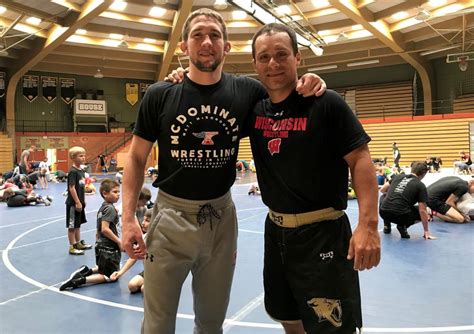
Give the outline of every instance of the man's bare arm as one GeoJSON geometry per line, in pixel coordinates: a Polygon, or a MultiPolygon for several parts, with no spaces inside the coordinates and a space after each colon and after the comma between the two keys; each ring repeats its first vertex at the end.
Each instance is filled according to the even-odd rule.
{"type": "Polygon", "coordinates": [[[354,269],[359,270],[370,269],[380,263],[380,237],[377,228],[378,220],[377,203],[378,189],[375,176],[375,171],[367,144],[364,144],[351,152],[344,157],[350,168],[352,179],[352,183],[357,194],[357,198],[359,210],[359,217],[358,224],[353,233],[350,243],[348,255],[348,259],[354,258],[354,269]]]}
{"type": "Polygon", "coordinates": [[[123,184],[122,189],[123,194],[122,207],[122,246],[131,258],[136,258],[143,259],[146,253],[146,248],[142,236],[142,232],[137,220],[135,214],[139,193],[143,185],[144,177],[144,171],[147,159],[152,147],[153,143],[146,140],[138,136],[134,135],[124,168],[123,184]]]}

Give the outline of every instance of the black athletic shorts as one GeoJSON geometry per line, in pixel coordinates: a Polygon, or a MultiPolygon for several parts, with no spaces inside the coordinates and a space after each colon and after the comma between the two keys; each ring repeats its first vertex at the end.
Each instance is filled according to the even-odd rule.
{"type": "Polygon", "coordinates": [[[442,201],[437,199],[432,199],[427,202],[427,205],[433,210],[445,215],[447,212],[451,207],[450,205],[445,202],[442,201]]]}
{"type": "Polygon", "coordinates": [[[120,268],[121,253],[119,249],[104,245],[100,243],[96,243],[95,247],[95,251],[96,263],[98,267],[98,272],[103,275],[109,278],[113,272],[118,271],[120,268]]]}
{"type": "Polygon", "coordinates": [[[80,228],[82,224],[86,223],[87,221],[85,213],[85,205],[83,205],[83,209],[79,212],[75,210],[75,205],[67,205],[66,203],[66,228],[71,229],[76,228],[80,228]]]}
{"type": "Polygon", "coordinates": [[[362,326],[362,318],[358,272],[353,269],[353,262],[346,259],[352,231],[346,215],[334,221],[319,222],[297,228],[283,228],[273,223],[267,216],[265,230],[264,282],[265,294],[265,307],[268,314],[277,321],[289,321],[302,320],[305,329],[308,334],[319,333],[352,333],[362,326]]]}
{"type": "Polygon", "coordinates": [[[10,207],[16,207],[28,205],[27,201],[27,196],[22,194],[17,194],[10,197],[7,202],[7,206],[10,207]]]}
{"type": "Polygon", "coordinates": [[[395,212],[382,209],[378,210],[380,215],[385,222],[392,222],[398,225],[403,225],[408,227],[414,224],[418,221],[421,221],[421,218],[418,207],[412,206],[409,213],[402,214],[395,212]]]}

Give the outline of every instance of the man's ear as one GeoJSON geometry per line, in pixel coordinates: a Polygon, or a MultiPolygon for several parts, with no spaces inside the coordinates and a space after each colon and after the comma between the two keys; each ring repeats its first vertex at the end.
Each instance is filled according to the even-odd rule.
{"type": "Polygon", "coordinates": [[[187,46],[186,42],[182,41],[181,41],[179,45],[180,48],[182,52],[186,54],[187,55],[188,55],[187,50],[187,46]]]}
{"type": "Polygon", "coordinates": [[[299,52],[297,52],[295,56],[295,57],[297,61],[297,66],[299,66],[301,61],[301,53],[299,52]]]}
{"type": "Polygon", "coordinates": [[[231,49],[231,45],[230,42],[226,42],[224,46],[224,54],[225,56],[229,53],[231,49]]]}

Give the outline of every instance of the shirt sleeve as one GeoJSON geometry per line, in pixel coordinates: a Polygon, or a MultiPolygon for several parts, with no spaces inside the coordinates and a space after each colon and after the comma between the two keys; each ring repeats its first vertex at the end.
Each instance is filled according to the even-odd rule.
{"type": "Polygon", "coordinates": [[[329,113],[328,117],[332,120],[332,124],[335,129],[336,139],[337,154],[342,157],[346,155],[362,145],[368,143],[371,139],[365,131],[362,125],[346,102],[335,91],[328,90],[325,94],[329,100],[329,104],[326,112],[329,113]]]}
{"type": "Polygon", "coordinates": [[[453,193],[456,197],[461,198],[464,194],[468,192],[469,188],[467,184],[467,183],[462,180],[462,182],[457,183],[459,184],[456,188],[453,193]]]}
{"type": "Polygon", "coordinates": [[[103,210],[103,214],[101,219],[102,221],[106,221],[112,223],[115,221],[116,217],[117,214],[115,208],[112,206],[114,205],[107,205],[103,210]]]}
{"type": "Polygon", "coordinates": [[[75,170],[71,170],[68,174],[67,176],[68,184],[68,188],[73,185],[74,186],[75,186],[78,180],[79,175],[78,174],[75,170]]]}
{"type": "Polygon", "coordinates": [[[159,82],[150,86],[147,90],[140,104],[139,110],[133,134],[138,136],[148,141],[153,142],[157,141],[160,124],[159,121],[159,116],[162,111],[163,102],[163,96],[166,88],[171,86],[173,84],[166,82],[159,82]]]}

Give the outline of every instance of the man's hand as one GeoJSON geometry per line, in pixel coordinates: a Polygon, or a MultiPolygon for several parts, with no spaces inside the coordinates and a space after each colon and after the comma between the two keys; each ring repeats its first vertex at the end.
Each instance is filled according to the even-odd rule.
{"type": "Polygon", "coordinates": [[[145,242],[144,244],[143,235],[140,226],[137,220],[133,219],[130,221],[125,221],[122,217],[122,246],[128,254],[130,258],[137,259],[144,259],[147,252],[145,242]]]}
{"type": "Polygon", "coordinates": [[[354,270],[361,270],[370,269],[378,265],[380,261],[380,236],[377,230],[369,228],[357,226],[350,241],[347,259],[350,260],[354,259],[354,270]]]}
{"type": "Polygon", "coordinates": [[[425,231],[424,234],[423,238],[426,240],[436,240],[437,238],[431,235],[430,235],[429,231],[425,231]]]}
{"type": "Polygon", "coordinates": [[[326,90],[326,84],[324,80],[317,75],[312,73],[306,73],[299,79],[297,83],[296,90],[299,94],[305,97],[316,95],[314,96],[321,96],[326,90]]]}
{"type": "Polygon", "coordinates": [[[76,203],[75,206],[75,211],[80,212],[82,211],[83,207],[82,208],[82,203],[78,202],[80,203],[76,203]]]}
{"type": "Polygon", "coordinates": [[[185,74],[187,71],[188,70],[181,67],[179,67],[175,70],[174,70],[164,78],[165,81],[169,81],[173,83],[181,83],[184,79],[185,74]]]}

